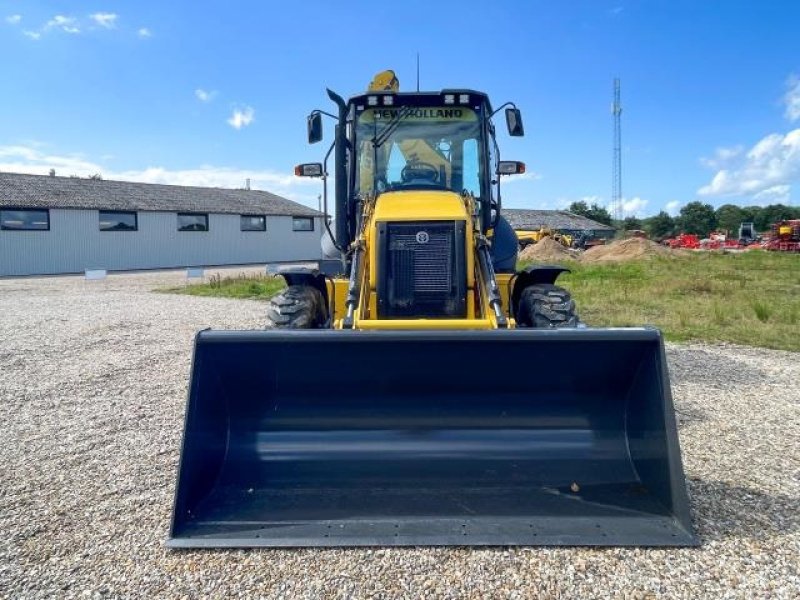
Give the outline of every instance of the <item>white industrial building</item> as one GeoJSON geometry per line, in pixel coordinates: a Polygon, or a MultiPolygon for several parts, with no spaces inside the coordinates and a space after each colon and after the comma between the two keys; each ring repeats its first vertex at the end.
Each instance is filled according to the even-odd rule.
{"type": "Polygon", "coordinates": [[[0,173],[0,276],[76,273],[94,269],[125,270],[255,264],[319,259],[323,216],[317,211],[265,191],[161,185],[79,178],[0,173]]]}

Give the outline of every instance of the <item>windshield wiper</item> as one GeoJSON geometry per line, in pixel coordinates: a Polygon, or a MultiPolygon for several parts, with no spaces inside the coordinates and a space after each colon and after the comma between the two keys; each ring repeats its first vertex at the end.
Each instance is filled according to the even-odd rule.
{"type": "Polygon", "coordinates": [[[412,111],[412,107],[408,106],[401,109],[387,124],[381,131],[380,134],[376,134],[372,141],[374,149],[376,149],[382,145],[397,128],[401,120],[405,118],[412,111]]]}

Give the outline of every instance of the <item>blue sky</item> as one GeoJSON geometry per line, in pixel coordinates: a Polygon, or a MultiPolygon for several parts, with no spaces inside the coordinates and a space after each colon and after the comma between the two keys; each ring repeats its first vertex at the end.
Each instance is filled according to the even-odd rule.
{"type": "Polygon", "coordinates": [[[90,175],[98,171],[108,179],[238,187],[250,176],[253,185],[315,206],[320,182],[293,178],[293,164],[321,159],[324,148],[305,143],[305,117],[312,108],[327,108],[326,85],[345,95],[361,92],[376,72],[392,67],[406,91],[415,87],[415,55],[421,53],[421,88],[467,87],[486,91],[497,105],[512,99],[523,111],[527,137],[500,139],[502,157],[526,161],[530,174],[503,187],[506,206],[554,209],[582,199],[608,204],[611,186],[612,121],[610,111],[613,77],[622,78],[623,186],[627,214],[648,215],[664,209],[674,213],[686,202],[757,204],[800,202],[800,2],[602,1],[560,2],[313,2],[42,2],[0,0],[0,53],[4,58],[0,118],[0,171],[90,175]]]}

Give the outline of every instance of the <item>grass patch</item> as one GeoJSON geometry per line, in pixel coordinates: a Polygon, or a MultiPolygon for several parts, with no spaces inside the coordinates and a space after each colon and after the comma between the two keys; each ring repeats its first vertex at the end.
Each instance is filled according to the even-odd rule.
{"type": "MultiPolygon", "coordinates": [[[[573,263],[566,265],[573,272],[559,277],[559,283],[571,291],[582,319],[591,326],[629,326],[652,325],[660,328],[668,339],[674,341],[720,341],[800,352],[800,336],[797,332],[800,321],[800,255],[751,251],[742,254],[699,253],[677,258],[655,258],[651,260],[621,263],[591,264],[573,263]]],[[[158,291],[203,296],[267,300],[285,287],[283,277],[241,274],[227,277],[212,276],[207,282],[162,289],[158,291]]]]}
{"type": "Polygon", "coordinates": [[[202,283],[187,284],[182,286],[159,289],[158,292],[184,294],[198,296],[268,300],[286,286],[283,277],[241,273],[235,276],[221,277],[217,274],[212,275],[206,282],[202,283]]]}
{"type": "Polygon", "coordinates": [[[624,263],[588,264],[566,264],[573,272],[559,277],[559,283],[571,291],[582,319],[592,326],[620,326],[653,325],[662,329],[667,339],[675,341],[723,341],[753,346],[800,351],[800,336],[797,332],[797,324],[800,319],[800,255],[752,251],[740,254],[698,253],[683,257],[654,258],[650,260],[624,263]]]}

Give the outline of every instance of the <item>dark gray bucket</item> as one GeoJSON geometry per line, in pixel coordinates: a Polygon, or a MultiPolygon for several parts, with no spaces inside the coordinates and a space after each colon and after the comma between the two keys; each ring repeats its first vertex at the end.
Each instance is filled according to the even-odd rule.
{"type": "Polygon", "coordinates": [[[200,547],[411,545],[614,545],[689,546],[697,543],[692,530],[661,334],[653,329],[587,329],[579,330],[445,331],[304,331],[202,332],[197,335],[169,547],[200,547]]]}

